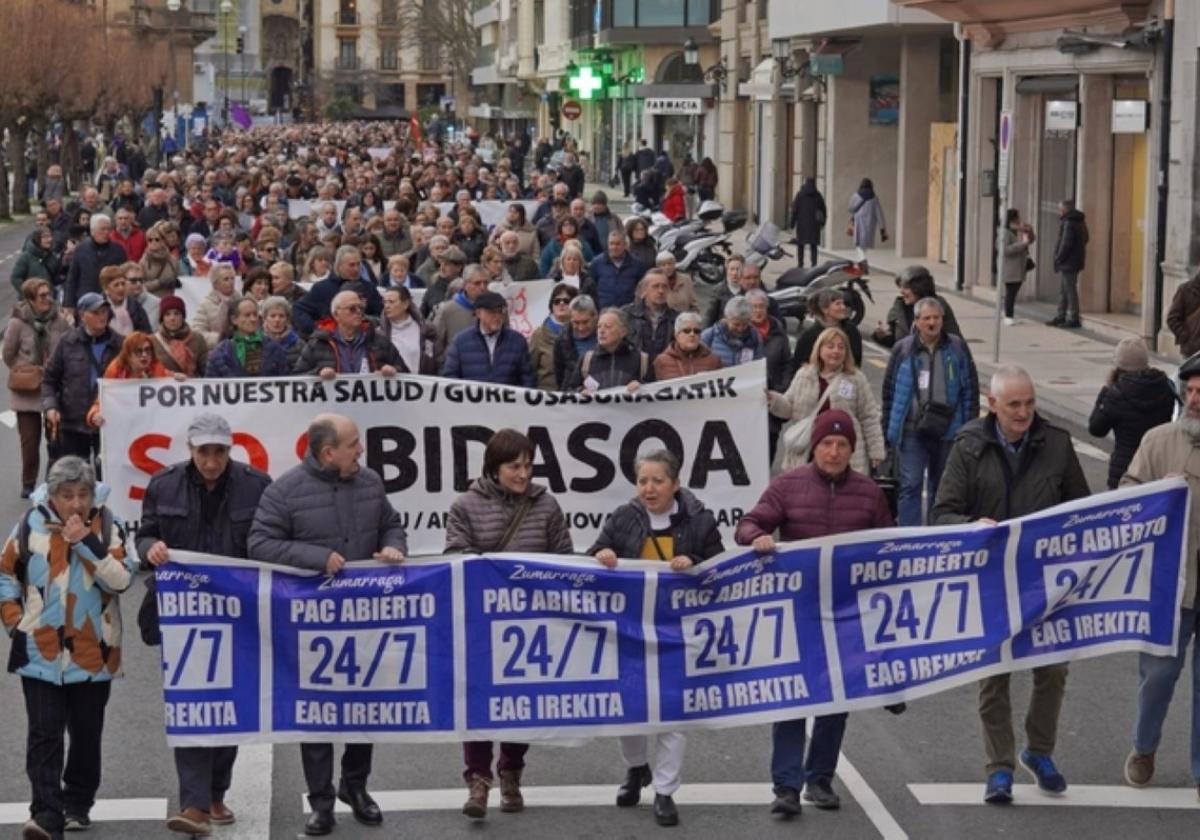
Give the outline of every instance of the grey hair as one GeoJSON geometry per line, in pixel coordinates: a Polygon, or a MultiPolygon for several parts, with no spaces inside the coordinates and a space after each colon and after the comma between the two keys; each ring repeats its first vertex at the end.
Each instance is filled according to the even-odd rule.
{"type": "Polygon", "coordinates": [[[994,396],[1005,391],[1005,386],[1011,383],[1027,383],[1032,387],[1033,381],[1030,375],[1023,367],[1013,364],[1000,366],[994,373],[990,379],[989,392],[994,396]]]}
{"type": "Polygon", "coordinates": [[[674,323],[674,331],[678,332],[689,324],[694,324],[703,328],[703,319],[698,313],[690,311],[684,311],[678,315],[674,323]]]}
{"type": "Polygon", "coordinates": [[[358,293],[352,290],[345,289],[338,292],[331,301],[330,306],[331,313],[338,311],[341,307],[340,301],[352,300],[356,302],[360,301],[358,293]]]}
{"type": "MultiPolygon", "coordinates": [[[[428,245],[431,247],[435,245],[445,244],[449,247],[450,241],[448,237],[442,234],[435,234],[428,240],[428,245]]],[[[347,247],[353,247],[352,245],[347,247]]],[[[357,251],[356,247],[354,250],[357,251]]]]}
{"type": "Polygon", "coordinates": [[[89,222],[89,230],[92,234],[96,233],[101,222],[108,222],[111,227],[112,223],[112,219],[107,215],[103,213],[96,213],[91,216],[89,222]]]}
{"type": "Polygon", "coordinates": [[[769,296],[762,288],[755,288],[743,293],[746,300],[752,304],[760,300],[769,301],[769,296]]]}
{"type": "Polygon", "coordinates": [[[681,466],[679,458],[669,450],[658,449],[637,457],[634,464],[635,476],[644,464],[653,463],[662,465],[668,476],[674,482],[678,482],[681,466]]]}
{"type": "Polygon", "coordinates": [[[447,295],[450,299],[461,290],[465,284],[465,274],[457,277],[448,284],[447,291],[447,295]]]}
{"type": "Polygon", "coordinates": [[[321,212],[322,214],[326,208],[332,208],[336,214],[337,210],[337,206],[335,202],[331,201],[326,201],[322,203],[321,212]]]}
{"type": "Polygon", "coordinates": [[[56,495],[63,486],[74,484],[84,484],[94,491],[96,481],[94,469],[83,459],[77,456],[66,456],[57,460],[49,469],[47,476],[47,488],[50,495],[56,495]]]}
{"type": "Polygon", "coordinates": [[[739,295],[731,298],[725,305],[723,310],[725,318],[730,318],[749,319],[751,315],[751,307],[749,302],[745,296],[739,295]]]}
{"type": "Polygon", "coordinates": [[[287,299],[281,296],[270,296],[263,301],[260,308],[263,318],[271,312],[277,309],[282,309],[291,319],[291,304],[287,299]]]}
{"type": "Polygon", "coordinates": [[[210,269],[209,275],[210,283],[215,283],[219,276],[227,273],[235,277],[236,271],[231,263],[223,262],[215,262],[210,269]]]}
{"type": "Polygon", "coordinates": [[[357,247],[352,245],[341,245],[335,253],[334,267],[336,271],[342,265],[343,261],[351,256],[359,256],[359,251],[357,247]]]}
{"type": "Polygon", "coordinates": [[[662,266],[669,262],[675,264],[677,261],[673,253],[668,251],[658,252],[656,259],[656,266],[662,266]]]}
{"type": "Polygon", "coordinates": [[[621,326],[627,334],[630,332],[630,323],[628,315],[625,311],[617,307],[607,307],[600,312],[600,316],[611,314],[617,318],[621,326]]]}
{"type": "Polygon", "coordinates": [[[571,301],[569,309],[574,312],[594,314],[598,311],[595,301],[590,295],[584,294],[580,294],[571,301]]]}
{"type": "Polygon", "coordinates": [[[463,272],[462,277],[464,281],[473,279],[477,275],[484,275],[486,278],[486,270],[480,263],[472,263],[467,265],[463,272]]]}
{"type": "Polygon", "coordinates": [[[330,415],[321,415],[314,419],[308,429],[308,437],[309,451],[313,458],[319,460],[320,454],[324,448],[337,445],[338,441],[337,429],[330,415]]]}
{"type": "Polygon", "coordinates": [[[914,306],[914,318],[918,318],[924,310],[935,306],[939,313],[945,315],[945,310],[941,301],[934,297],[927,297],[918,300],[914,306]]]}
{"type": "Polygon", "coordinates": [[[628,238],[626,234],[623,230],[615,229],[616,228],[610,230],[607,237],[607,241],[611,241],[615,238],[619,239],[623,242],[628,242],[628,238]]]}

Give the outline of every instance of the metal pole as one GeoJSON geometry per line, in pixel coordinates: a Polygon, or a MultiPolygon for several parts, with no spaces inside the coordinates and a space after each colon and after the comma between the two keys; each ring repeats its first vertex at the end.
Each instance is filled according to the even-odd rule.
{"type": "Polygon", "coordinates": [[[1166,241],[1168,222],[1170,176],[1170,129],[1172,106],[1175,6],[1175,0],[1167,0],[1164,13],[1163,34],[1162,86],[1158,121],[1160,137],[1158,184],[1158,202],[1156,218],[1155,270],[1153,306],[1154,310],[1152,339],[1157,349],[1158,335],[1162,324],[1163,302],[1165,283],[1163,264],[1166,259],[1166,241]]]}
{"type": "Polygon", "coordinates": [[[222,129],[224,130],[227,126],[229,114],[229,92],[230,54],[229,45],[228,16],[223,23],[224,35],[224,74],[223,97],[222,120],[223,124],[222,129]]]}

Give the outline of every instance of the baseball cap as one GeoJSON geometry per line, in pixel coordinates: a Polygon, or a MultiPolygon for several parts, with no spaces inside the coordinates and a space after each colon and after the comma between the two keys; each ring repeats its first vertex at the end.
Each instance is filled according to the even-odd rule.
{"type": "Polygon", "coordinates": [[[229,423],[221,416],[211,413],[205,413],[194,418],[187,428],[187,440],[189,445],[197,447],[209,444],[213,444],[228,447],[232,446],[232,432],[229,423]]]}
{"type": "Polygon", "coordinates": [[[96,311],[102,307],[108,307],[109,303],[101,294],[94,292],[90,292],[83,295],[78,299],[76,308],[82,312],[91,312],[96,311]]]}

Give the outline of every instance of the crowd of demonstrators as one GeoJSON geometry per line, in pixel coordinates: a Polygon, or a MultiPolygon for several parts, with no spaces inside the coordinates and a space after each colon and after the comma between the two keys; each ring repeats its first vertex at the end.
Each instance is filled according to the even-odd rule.
{"type": "MultiPolygon", "coordinates": [[[[928,269],[913,265],[897,278],[899,294],[873,338],[892,351],[881,392],[875,395],[862,370],[862,338],[838,291],[813,295],[812,316],[793,348],[758,269],[734,254],[707,310],[672,254],[658,252],[644,218],[618,219],[602,191],[588,198],[570,141],[528,153],[524,143],[493,143],[487,164],[470,142],[438,143],[410,137],[403,126],[348,124],[257,128],[201,144],[137,175],[102,157],[98,179],[71,202],[53,188],[10,278],[20,295],[2,345],[22,448],[21,492],[35,501],[29,524],[69,543],[69,564],[104,564],[109,578],[89,577],[80,602],[110,604],[129,583],[122,552],[103,554],[111,523],[93,467],[103,418],[96,403],[100,378],[321,376],[408,373],[589,394],[659,382],[765,359],[771,453],[781,437],[777,474],[736,530],[737,542],[765,553],[784,541],[892,525],[887,498],[870,476],[891,462],[898,478],[898,524],[1007,520],[1088,493],[1066,433],[1038,414],[1032,383],[1023,371],[1005,368],[992,378],[986,417],[979,418],[979,383],[971,353],[928,269]],[[508,287],[544,277],[555,281],[548,310],[528,340],[509,325],[508,287]],[[179,292],[186,277],[204,278],[208,291],[190,313],[179,292]],[[44,429],[49,465],[47,486],[37,487],[44,429]],[[480,201],[510,202],[486,223],[480,201]]],[[[208,551],[338,574],[349,560],[403,561],[406,539],[377,474],[358,467],[363,447],[353,421],[333,414],[313,419],[303,463],[275,481],[229,460],[232,435],[225,420],[209,414],[188,428],[189,461],[161,470],[148,486],[137,544],[148,564],[162,564],[174,550],[208,551]]],[[[98,778],[99,730],[108,685],[73,691],[86,668],[78,649],[58,652],[62,677],[48,687],[29,684],[50,666],[46,651],[30,649],[22,673],[39,746],[30,748],[33,823],[50,833],[87,822],[98,778]],[[62,717],[86,701],[96,730],[71,739],[72,762],[97,771],[57,788],[39,751],[62,751],[62,717]]],[[[1144,482],[1182,471],[1191,483],[1200,479],[1188,465],[1200,424],[1200,362],[1183,365],[1184,413],[1169,422],[1178,401],[1167,376],[1151,368],[1144,344],[1122,341],[1091,419],[1091,432],[1116,436],[1108,484],[1144,482]]],[[[530,481],[535,446],[524,435],[505,429],[488,441],[483,474],[452,507],[445,550],[573,553],[567,522],[550,491],[530,481]]],[[[590,554],[610,568],[625,558],[656,560],[682,571],[721,552],[714,516],[680,484],[680,463],[656,452],[636,461],[636,498],[613,511],[590,554]]],[[[980,686],[989,803],[1012,799],[1011,774],[1019,760],[1049,793],[1066,787],[1052,757],[1067,667],[1037,668],[1024,752],[1016,752],[1007,677],[991,677],[980,686]]],[[[801,795],[821,809],[839,806],[832,782],[847,715],[818,718],[806,754],[804,720],[775,725],[771,763],[777,815],[799,814],[801,795]]],[[[332,746],[312,743],[301,749],[312,811],[306,834],[331,832],[335,797],[348,803],[358,821],[377,826],[383,817],[367,790],[371,746],[348,744],[335,788],[332,746]]],[[[1137,729],[1125,772],[1131,785],[1149,784],[1167,706],[1196,621],[1190,605],[1196,570],[1189,563],[1180,650],[1176,657],[1141,656],[1137,729]]],[[[224,800],[235,750],[177,750],[180,801],[168,827],[196,836],[235,819],[224,800]]],[[[633,806],[652,783],[655,820],[672,826],[686,743],[680,732],[621,740],[626,773],[617,804],[633,806]]],[[[485,817],[494,774],[499,776],[501,810],[520,811],[525,745],[500,743],[465,743],[466,816],[485,817]]],[[[680,171],[644,143],[619,159],[625,186],[675,214],[689,185],[711,194],[717,174],[686,161],[680,171]]],[[[1056,268],[1063,276],[1065,327],[1079,318],[1073,292],[1087,236],[1082,217],[1064,205],[1056,268]]],[[[850,204],[861,259],[885,231],[878,199],[866,180],[850,204]]],[[[807,187],[796,197],[791,220],[806,244],[825,222],[824,200],[807,187]]],[[[1023,278],[1033,235],[1012,215],[1000,241],[1013,277],[1023,278]]],[[[1200,280],[1181,287],[1167,322],[1184,343],[1192,341],[1200,280]]],[[[30,600],[11,586],[11,551],[0,563],[0,613],[9,629],[30,600]]],[[[1193,771],[1200,782],[1200,740],[1193,736],[1193,771]]],[[[157,632],[155,615],[146,615],[143,636],[157,632]]]]}

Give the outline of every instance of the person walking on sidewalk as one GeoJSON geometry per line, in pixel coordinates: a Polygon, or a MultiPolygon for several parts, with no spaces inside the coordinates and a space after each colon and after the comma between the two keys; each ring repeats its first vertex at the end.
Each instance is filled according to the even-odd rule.
{"type": "Polygon", "coordinates": [[[794,230],[797,247],[797,263],[799,267],[804,267],[804,254],[806,247],[810,254],[812,266],[818,265],[819,259],[818,251],[821,234],[827,220],[827,208],[824,198],[817,188],[815,178],[807,177],[794,197],[790,218],[790,227],[794,230]]]}
{"type": "Polygon", "coordinates": [[[874,340],[882,347],[892,347],[911,333],[914,320],[914,308],[917,301],[927,297],[935,298],[941,303],[943,310],[943,327],[946,332],[961,338],[962,334],[952,309],[946,298],[938,293],[934,279],[928,269],[920,265],[906,267],[895,279],[899,292],[887,314],[886,321],[878,321],[873,336],[874,340]]]}
{"type": "MultiPolygon", "coordinates": [[[[834,408],[819,415],[812,425],[810,462],[774,477],[752,510],[739,521],[734,538],[739,545],[750,545],[758,553],[772,553],[777,549],[773,535],[777,530],[783,542],[892,526],[893,519],[884,493],[872,479],[852,469],[850,465],[857,439],[853,420],[846,412],[834,408]]],[[[849,714],[842,713],[817,716],[806,754],[806,720],[801,718],[773,723],[771,767],[774,797],[770,812],[786,819],[801,814],[800,791],[804,787],[804,799],[823,811],[840,808],[840,797],[831,787],[849,714]]]]}
{"type": "Polygon", "coordinates": [[[885,244],[889,239],[886,227],[886,222],[882,207],[876,195],[870,178],[864,178],[855,194],[851,197],[848,207],[850,217],[848,235],[852,237],[860,267],[866,267],[868,263],[868,253],[874,247],[877,233],[885,244]]]}
{"type": "Polygon", "coordinates": [[[1000,234],[999,248],[1003,256],[1001,264],[1001,280],[1005,286],[1004,312],[1006,325],[1012,326],[1016,323],[1014,313],[1017,295],[1027,273],[1031,269],[1030,248],[1037,239],[1032,227],[1021,222],[1019,211],[1015,208],[1009,208],[1006,213],[1006,223],[1000,234]]]}
{"type": "Polygon", "coordinates": [[[1181,353],[1185,358],[1193,355],[1200,350],[1200,273],[1197,273],[1192,279],[1180,285],[1173,298],[1166,317],[1166,323],[1178,343],[1181,353]]]}
{"type": "Polygon", "coordinates": [[[1115,446],[1110,457],[1107,488],[1115,489],[1148,430],[1171,420],[1179,400],[1172,383],[1164,372],[1150,366],[1148,350],[1140,337],[1129,336],[1121,340],[1114,351],[1114,366],[1099,393],[1089,420],[1089,434],[1104,438],[1111,430],[1115,437],[1115,446]]]}
{"type": "MultiPolygon", "coordinates": [[[[958,432],[943,472],[930,522],[941,526],[978,521],[993,525],[1089,495],[1089,489],[1068,432],[1051,424],[1037,412],[1034,384],[1026,370],[1012,365],[1000,367],[991,377],[987,416],[972,420],[958,432]]],[[[1033,691],[1025,721],[1027,745],[1020,755],[1020,764],[1030,772],[1042,793],[1061,795],[1068,786],[1052,759],[1068,670],[1066,662],[1033,668],[1033,691]]],[[[1016,760],[1008,673],[983,678],[979,690],[979,712],[983,727],[988,773],[984,801],[990,804],[1010,804],[1016,760]]]]}
{"type": "Polygon", "coordinates": [[[945,331],[942,307],[937,298],[925,298],[915,303],[915,331],[895,346],[886,371],[882,391],[882,416],[887,444],[897,455],[899,470],[898,520],[901,526],[921,526],[925,511],[937,495],[944,465],[957,431],[978,415],[978,379],[973,359],[965,342],[945,331]]]}
{"type": "Polygon", "coordinates": [[[1056,316],[1047,323],[1051,326],[1058,326],[1066,328],[1081,328],[1078,288],[1078,275],[1084,269],[1086,260],[1086,248],[1089,238],[1085,215],[1075,208],[1075,201],[1065,198],[1059,205],[1060,215],[1060,225],[1054,259],[1054,269],[1060,276],[1060,293],[1056,316]]]}
{"type": "MultiPolygon", "coordinates": [[[[1200,357],[1193,356],[1183,363],[1178,373],[1183,386],[1183,411],[1175,421],[1155,427],[1146,434],[1120,482],[1121,486],[1132,486],[1175,475],[1186,478],[1190,492],[1184,590],[1177,653],[1161,657],[1141,652],[1138,656],[1139,674],[1136,716],[1132,749],[1125,762],[1124,772],[1127,783],[1136,787],[1148,786],[1154,775],[1156,754],[1176,683],[1184,668],[1188,645],[1192,644],[1192,674],[1200,673],[1200,645],[1193,641],[1200,631],[1196,599],[1198,554],[1200,550],[1200,357]]],[[[1200,793],[1200,685],[1193,680],[1190,750],[1190,768],[1193,780],[1200,793]]]]}

